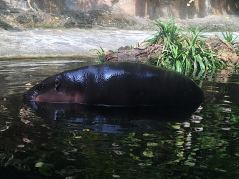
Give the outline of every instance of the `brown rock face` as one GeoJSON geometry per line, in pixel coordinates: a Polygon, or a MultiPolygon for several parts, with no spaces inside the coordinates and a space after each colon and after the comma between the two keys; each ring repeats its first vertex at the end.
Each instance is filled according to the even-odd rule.
{"type": "Polygon", "coordinates": [[[62,13],[70,11],[83,11],[85,12],[95,10],[111,10],[114,12],[120,12],[127,15],[138,16],[147,18],[154,19],[161,17],[176,17],[184,19],[189,18],[200,17],[204,17],[210,15],[214,15],[229,14],[238,13],[239,9],[239,0],[0,0],[10,4],[16,7],[27,8],[25,7],[31,8],[31,7],[40,9],[47,12],[54,13],[62,13]]]}
{"type": "Polygon", "coordinates": [[[208,48],[212,49],[217,55],[218,58],[228,64],[238,64],[239,60],[239,57],[236,52],[234,48],[229,44],[225,42],[218,38],[210,38],[208,39],[207,39],[206,43],[208,46],[208,48]]]}

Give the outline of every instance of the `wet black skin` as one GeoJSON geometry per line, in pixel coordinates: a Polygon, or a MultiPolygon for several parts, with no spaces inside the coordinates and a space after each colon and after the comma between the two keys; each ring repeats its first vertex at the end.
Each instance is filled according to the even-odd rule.
{"type": "Polygon", "coordinates": [[[78,69],[63,72],[48,78],[44,80],[26,92],[24,96],[26,101],[32,101],[54,103],[77,103],[95,106],[126,107],[158,107],[168,109],[190,110],[194,112],[203,101],[203,92],[193,81],[186,77],[175,72],[170,71],[142,64],[128,63],[112,63],[110,64],[103,64],[83,67],[78,69]],[[48,93],[48,96],[53,96],[51,100],[46,100],[47,98],[42,99],[41,101],[37,101],[39,95],[44,95],[48,93]],[[67,101],[64,96],[69,95],[74,96],[78,95],[77,100],[73,100],[67,101]]]}

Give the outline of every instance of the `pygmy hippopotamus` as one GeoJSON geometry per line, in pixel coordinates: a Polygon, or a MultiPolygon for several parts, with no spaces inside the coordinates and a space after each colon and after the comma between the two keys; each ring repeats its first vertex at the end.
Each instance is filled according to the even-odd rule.
{"type": "Polygon", "coordinates": [[[195,111],[202,102],[203,100],[203,92],[193,81],[179,73],[143,64],[129,63],[111,63],[107,64],[103,64],[86,66],[73,70],[66,71],[47,78],[40,83],[33,87],[23,95],[25,100],[37,102],[56,103],[75,103],[84,105],[97,106],[120,107],[157,107],[171,109],[171,108],[183,110],[189,109],[195,111]]]}

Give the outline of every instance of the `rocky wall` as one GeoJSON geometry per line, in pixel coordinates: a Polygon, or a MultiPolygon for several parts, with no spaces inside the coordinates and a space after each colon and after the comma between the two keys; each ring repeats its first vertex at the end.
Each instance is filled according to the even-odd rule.
{"type": "Polygon", "coordinates": [[[24,9],[31,8],[47,12],[54,13],[60,13],[60,14],[71,11],[81,11],[85,12],[93,10],[109,10],[115,12],[120,12],[127,15],[138,16],[151,19],[156,19],[160,17],[175,17],[183,19],[199,17],[205,17],[209,15],[218,15],[233,14],[238,13],[239,9],[239,0],[0,0],[1,5],[1,1],[11,5],[12,6],[24,9]]]}

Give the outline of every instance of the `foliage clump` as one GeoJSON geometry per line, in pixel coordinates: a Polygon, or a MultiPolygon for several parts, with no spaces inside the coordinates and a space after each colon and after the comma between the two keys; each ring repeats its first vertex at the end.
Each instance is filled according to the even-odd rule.
{"type": "Polygon", "coordinates": [[[239,57],[239,43],[237,41],[239,36],[234,34],[233,32],[229,31],[225,32],[222,32],[222,35],[225,41],[235,48],[236,53],[239,57]]]}
{"type": "Polygon", "coordinates": [[[238,37],[238,36],[233,34],[233,32],[229,31],[225,32],[222,32],[222,35],[225,41],[232,45],[235,45],[236,41],[238,37]]]}
{"type": "Polygon", "coordinates": [[[154,65],[174,70],[179,72],[188,73],[192,73],[194,74],[199,72],[202,73],[214,71],[222,68],[226,65],[224,62],[217,59],[217,55],[211,49],[207,47],[205,40],[200,36],[200,30],[195,28],[191,29],[187,32],[183,32],[175,23],[173,20],[171,20],[166,22],[158,21],[155,22],[157,29],[156,34],[151,38],[146,41],[149,46],[152,46],[156,44],[162,44],[163,48],[161,54],[156,58],[151,59],[151,61],[154,65]]]}
{"type": "Polygon", "coordinates": [[[105,61],[105,52],[103,48],[101,46],[100,49],[95,49],[96,51],[96,53],[100,62],[100,63],[104,63],[105,61]]]}

